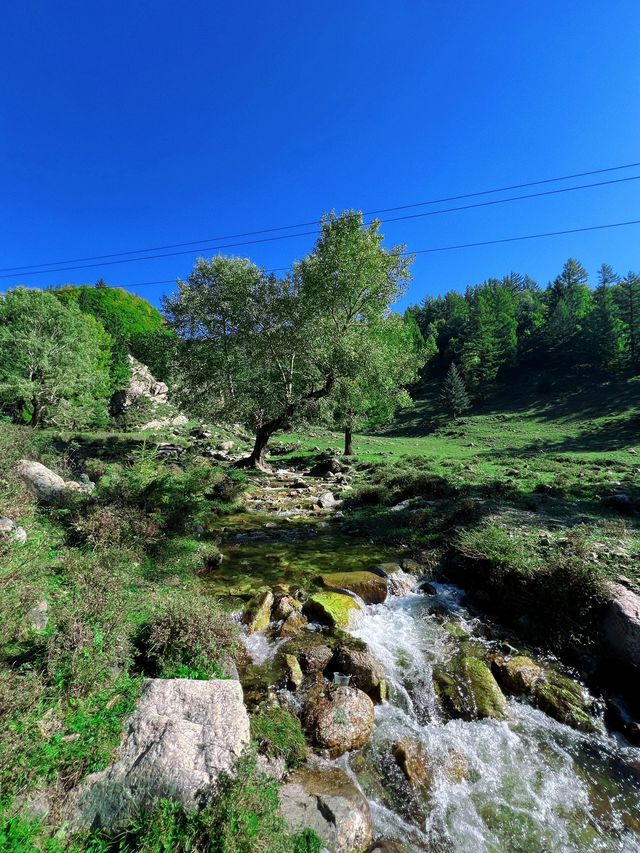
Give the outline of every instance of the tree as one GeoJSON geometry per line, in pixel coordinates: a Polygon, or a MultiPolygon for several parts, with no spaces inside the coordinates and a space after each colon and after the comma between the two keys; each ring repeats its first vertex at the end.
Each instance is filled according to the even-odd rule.
{"type": "Polygon", "coordinates": [[[338,216],[331,214],[322,218],[320,237],[310,255],[294,266],[292,273],[281,279],[268,275],[246,259],[216,257],[210,260],[199,259],[187,281],[178,283],[178,293],[163,302],[171,325],[181,337],[178,360],[179,380],[183,401],[205,416],[241,421],[255,429],[254,449],[245,464],[266,468],[265,452],[274,432],[288,427],[312,405],[330,395],[339,379],[350,375],[354,335],[374,328],[402,291],[402,282],[408,278],[409,259],[403,257],[403,247],[382,249],[378,223],[363,226],[362,214],[350,211],[338,216]]]}
{"type": "Polygon", "coordinates": [[[575,259],[569,258],[565,264],[562,271],[547,291],[547,299],[549,313],[544,333],[546,347],[551,352],[558,363],[575,364],[588,357],[583,333],[586,323],[586,319],[592,310],[592,295],[587,282],[587,273],[583,266],[575,259]]]}
{"type": "Polygon", "coordinates": [[[350,338],[352,346],[348,368],[337,380],[334,388],[326,403],[332,423],[344,430],[344,454],[353,455],[353,434],[356,429],[365,427],[372,428],[390,421],[398,408],[413,404],[406,387],[416,381],[430,351],[412,317],[405,318],[392,314],[367,329],[366,325],[356,326],[350,338]]]}
{"type": "Polygon", "coordinates": [[[464,381],[457,368],[454,362],[449,367],[443,386],[441,396],[442,402],[445,408],[452,416],[456,420],[462,413],[470,408],[470,402],[464,381]]]}
{"type": "Polygon", "coordinates": [[[593,307],[586,320],[585,327],[588,341],[589,361],[596,367],[602,370],[610,370],[615,368],[621,360],[625,345],[624,324],[620,318],[619,311],[614,298],[614,294],[612,285],[619,279],[609,265],[603,264],[599,272],[599,284],[593,295],[593,307]]]}
{"type": "Polygon", "coordinates": [[[640,365],[640,275],[630,271],[625,278],[621,280],[615,289],[615,298],[620,310],[620,315],[626,326],[626,346],[628,353],[628,360],[632,369],[637,370],[640,365]]]}
{"type": "Polygon", "coordinates": [[[63,305],[51,292],[20,287],[0,297],[0,399],[16,418],[28,418],[31,425],[52,424],[76,427],[88,425],[105,425],[107,418],[107,401],[109,393],[110,338],[101,325],[93,318],[82,313],[75,304],[63,305]]]}

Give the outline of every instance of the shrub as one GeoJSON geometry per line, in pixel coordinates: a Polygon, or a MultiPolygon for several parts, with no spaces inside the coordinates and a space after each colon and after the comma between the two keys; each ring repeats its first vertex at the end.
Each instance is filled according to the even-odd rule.
{"type": "Polygon", "coordinates": [[[152,675],[163,677],[180,677],[204,679],[224,677],[223,664],[236,653],[239,636],[239,628],[220,608],[212,598],[201,601],[188,601],[171,604],[143,630],[141,640],[143,666],[152,675]]]}
{"type": "Polygon", "coordinates": [[[257,742],[261,751],[272,757],[284,758],[289,767],[295,766],[303,761],[307,751],[305,739],[299,719],[289,711],[278,705],[260,706],[254,713],[251,719],[251,730],[252,738],[257,742]]]}
{"type": "Polygon", "coordinates": [[[73,515],[69,525],[76,539],[93,547],[102,546],[129,545],[142,544],[147,547],[156,543],[160,536],[160,529],[156,519],[133,507],[120,507],[110,504],[102,505],[98,504],[84,508],[73,515]]]}

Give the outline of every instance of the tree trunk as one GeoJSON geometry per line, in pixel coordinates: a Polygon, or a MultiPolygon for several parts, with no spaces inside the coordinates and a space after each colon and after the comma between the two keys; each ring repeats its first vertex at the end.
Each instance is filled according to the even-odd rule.
{"type": "Polygon", "coordinates": [[[34,397],[32,400],[32,410],[33,408],[30,424],[33,428],[34,427],[38,426],[41,417],[42,409],[38,400],[34,397]]]}
{"type": "Polygon", "coordinates": [[[252,468],[266,472],[270,471],[271,467],[266,460],[266,451],[269,440],[278,427],[278,421],[272,421],[257,429],[253,449],[251,455],[237,461],[235,467],[248,468],[252,468]]]}
{"type": "Polygon", "coordinates": [[[353,436],[352,427],[346,426],[344,432],[344,455],[349,456],[353,455],[353,436]]]}

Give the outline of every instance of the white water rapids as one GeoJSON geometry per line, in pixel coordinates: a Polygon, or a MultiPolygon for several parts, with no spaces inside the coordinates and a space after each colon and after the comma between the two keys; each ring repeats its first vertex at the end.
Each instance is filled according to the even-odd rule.
{"type": "Polygon", "coordinates": [[[356,778],[371,802],[378,836],[396,839],[415,850],[467,853],[546,853],[640,851],[640,751],[605,733],[584,734],[559,723],[521,701],[509,700],[512,719],[507,722],[488,720],[469,722],[455,720],[444,723],[437,718],[431,666],[451,654],[452,638],[435,613],[451,612],[462,627],[470,628],[474,622],[460,605],[460,591],[453,587],[435,584],[437,596],[416,593],[389,597],[385,603],[364,608],[350,632],[365,641],[382,666],[391,689],[390,701],[377,707],[374,735],[359,761],[352,761],[351,775],[356,778]],[[429,795],[421,800],[413,795],[391,753],[394,742],[407,737],[420,741],[433,769],[429,795]]]}

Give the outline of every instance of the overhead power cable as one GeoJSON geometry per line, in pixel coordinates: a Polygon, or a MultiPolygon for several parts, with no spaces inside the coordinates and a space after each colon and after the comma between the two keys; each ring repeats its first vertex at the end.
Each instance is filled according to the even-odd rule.
{"type": "MultiPolygon", "coordinates": [[[[640,225],[640,219],[590,226],[524,235],[459,244],[405,251],[403,255],[413,255],[433,253],[507,243],[579,233],[636,225],[640,225]]],[[[124,285],[116,285],[124,289],[137,287],[167,284],[175,284],[176,279],[169,279],[157,281],[141,282],[124,285]]],[[[278,272],[288,268],[267,269],[268,273],[278,272]]]]}
{"type": "MultiPolygon", "coordinates": [[[[167,244],[139,249],[116,252],[100,255],[87,256],[79,258],[0,268],[0,272],[12,272],[33,269],[37,267],[47,267],[96,260],[100,260],[158,251],[226,240],[237,239],[299,228],[316,226],[320,223],[315,220],[306,222],[232,234],[178,243],[167,244]]],[[[640,166],[640,162],[632,163],[576,173],[474,192],[373,210],[365,211],[363,216],[373,216],[379,214],[478,197],[557,182],[633,168],[640,166]]]]}
{"type": "MultiPolygon", "coordinates": [[[[203,247],[193,249],[155,254],[134,258],[123,258],[94,263],[39,270],[22,271],[0,274],[0,279],[45,274],[116,265],[176,256],[197,254],[201,252],[233,248],[306,236],[316,236],[319,232],[318,228],[313,230],[252,240],[203,247]]],[[[546,191],[475,203],[473,204],[388,218],[380,221],[384,223],[396,222],[497,205],[521,200],[554,195],[586,189],[640,180],[640,175],[634,176],[546,191]]],[[[362,225],[371,225],[370,221],[362,225]]]]}

